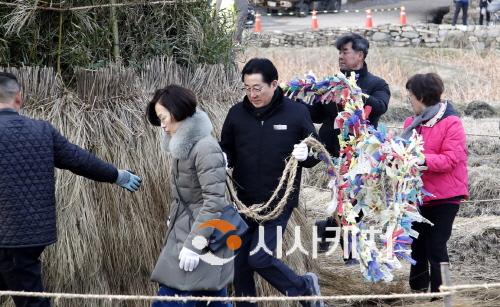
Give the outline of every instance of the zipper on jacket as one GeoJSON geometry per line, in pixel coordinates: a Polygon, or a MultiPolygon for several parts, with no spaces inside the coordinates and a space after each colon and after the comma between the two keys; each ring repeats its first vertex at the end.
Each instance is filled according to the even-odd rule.
{"type": "Polygon", "coordinates": [[[258,179],[257,177],[258,182],[262,182],[261,178],[262,176],[262,148],[264,129],[264,122],[265,121],[261,120],[261,125],[259,137],[258,164],[258,179]]]}
{"type": "Polygon", "coordinates": [[[181,198],[180,193],[178,185],[179,175],[179,160],[177,159],[175,159],[175,173],[174,171],[175,180],[174,184],[176,185],[176,191],[178,195],[177,195],[179,202],[181,198]]]}

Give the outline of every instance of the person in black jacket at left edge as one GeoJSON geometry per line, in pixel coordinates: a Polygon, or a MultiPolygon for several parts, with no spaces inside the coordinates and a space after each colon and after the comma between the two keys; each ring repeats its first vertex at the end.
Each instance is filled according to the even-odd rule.
{"type": "MultiPolygon", "coordinates": [[[[141,183],[141,179],[129,171],[119,170],[114,166],[99,159],[87,151],[71,143],[64,137],[48,122],[29,118],[19,114],[22,105],[21,88],[15,76],[9,73],[0,72],[0,291],[43,292],[40,257],[45,248],[57,241],[55,194],[55,173],[54,168],[65,169],[95,181],[114,183],[132,192],[137,191],[141,183]]],[[[17,307],[46,307],[51,305],[47,298],[25,297],[12,297],[17,307]]]]}
{"type": "MultiPolygon", "coordinates": [[[[339,37],[336,41],[336,47],[339,51],[339,64],[341,72],[349,78],[354,72],[357,84],[361,89],[363,93],[368,95],[368,98],[364,98],[364,102],[365,106],[369,106],[369,121],[376,129],[380,117],[387,111],[391,93],[388,85],[385,80],[370,73],[365,60],[368,54],[369,42],[363,37],[357,34],[350,33],[339,37]]],[[[316,103],[307,105],[309,109],[313,122],[322,125],[319,131],[319,138],[329,152],[334,157],[338,157],[340,149],[339,140],[340,129],[334,129],[334,123],[336,118],[341,109],[335,104],[326,104],[316,103]]],[[[322,239],[319,250],[325,252],[328,248],[330,244],[325,240],[334,234],[325,231],[326,227],[333,227],[337,226],[336,220],[332,217],[325,220],[317,221],[318,231],[318,237],[322,239]]],[[[350,258],[345,260],[347,264],[354,263],[350,258]]]]}

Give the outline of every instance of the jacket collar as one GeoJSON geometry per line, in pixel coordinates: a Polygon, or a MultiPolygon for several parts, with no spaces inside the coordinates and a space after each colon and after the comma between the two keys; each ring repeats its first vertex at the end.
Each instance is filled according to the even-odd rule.
{"type": "Polygon", "coordinates": [[[423,122],[422,126],[429,127],[433,127],[436,123],[445,118],[449,116],[459,116],[459,115],[454,108],[450,101],[444,101],[440,104],[441,106],[438,112],[435,116],[424,123],[423,122]]]}
{"type": "Polygon", "coordinates": [[[270,117],[279,107],[282,104],[284,96],[283,90],[279,87],[277,87],[270,103],[264,107],[256,108],[249,100],[247,96],[244,97],[243,104],[244,108],[248,111],[255,117],[260,120],[264,120],[270,117]]]}
{"type": "Polygon", "coordinates": [[[187,159],[192,148],[197,142],[207,136],[211,135],[213,127],[207,114],[201,110],[197,110],[193,115],[180,122],[180,124],[176,132],[172,136],[164,133],[162,148],[168,152],[170,152],[173,157],[180,160],[185,160],[187,159]]]}
{"type": "Polygon", "coordinates": [[[0,115],[6,115],[19,114],[15,109],[9,108],[3,108],[1,109],[0,110],[0,115]]]}
{"type": "Polygon", "coordinates": [[[358,70],[341,70],[342,73],[348,78],[350,77],[352,72],[354,72],[356,76],[356,80],[360,80],[359,79],[364,77],[368,74],[368,70],[366,62],[364,62],[362,68],[358,70]]]}

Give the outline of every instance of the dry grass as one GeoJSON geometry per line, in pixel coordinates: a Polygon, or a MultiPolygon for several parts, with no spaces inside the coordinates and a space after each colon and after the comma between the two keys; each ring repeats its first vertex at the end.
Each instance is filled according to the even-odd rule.
{"type": "MultiPolygon", "coordinates": [[[[500,107],[500,87],[496,81],[500,72],[500,58],[497,51],[481,54],[473,50],[414,48],[382,48],[372,47],[367,58],[368,67],[371,72],[384,78],[390,86],[392,91],[391,106],[404,105],[403,99],[406,95],[405,84],[408,78],[415,73],[436,72],[444,79],[446,91],[444,97],[460,104],[465,104],[474,100],[486,101],[500,107]]],[[[333,47],[309,48],[250,48],[240,57],[241,62],[253,57],[266,57],[272,60],[277,67],[281,81],[286,81],[296,77],[302,77],[305,73],[312,71],[319,77],[331,75],[339,71],[338,60],[338,51],[333,47]]]]}

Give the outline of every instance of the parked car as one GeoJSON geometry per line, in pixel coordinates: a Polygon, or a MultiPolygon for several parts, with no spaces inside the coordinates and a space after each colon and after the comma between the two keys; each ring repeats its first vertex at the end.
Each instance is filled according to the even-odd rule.
{"type": "Polygon", "coordinates": [[[342,0],[276,0],[270,0],[264,3],[264,7],[266,8],[268,13],[288,13],[292,12],[299,16],[303,16],[308,15],[310,11],[314,10],[321,11],[325,10],[330,11],[341,10],[342,0]]]}

